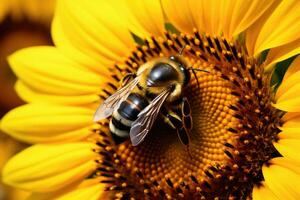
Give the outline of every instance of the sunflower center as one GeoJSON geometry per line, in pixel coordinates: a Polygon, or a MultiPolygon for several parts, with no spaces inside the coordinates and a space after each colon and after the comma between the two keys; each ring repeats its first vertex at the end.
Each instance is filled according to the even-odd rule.
{"type": "MultiPolygon", "coordinates": [[[[276,139],[278,118],[276,112],[271,106],[269,79],[263,72],[263,67],[254,59],[248,57],[243,46],[226,40],[222,38],[215,38],[200,35],[196,30],[194,36],[181,35],[181,36],[166,34],[164,38],[153,38],[142,46],[138,46],[136,51],[126,60],[125,65],[118,65],[113,76],[117,84],[111,89],[118,87],[118,82],[125,73],[131,72],[135,73],[139,66],[157,57],[167,57],[178,54],[181,49],[185,47],[182,55],[195,69],[203,69],[209,72],[197,71],[182,95],[188,98],[191,105],[193,124],[193,128],[190,134],[191,140],[188,151],[178,138],[176,131],[170,128],[161,120],[157,119],[156,124],[141,145],[134,148],[129,140],[119,145],[114,145],[105,129],[101,134],[106,137],[98,143],[104,149],[100,153],[104,156],[98,173],[109,178],[106,182],[112,184],[107,190],[120,191],[115,193],[116,197],[134,197],[138,199],[145,196],[153,198],[182,198],[186,199],[215,198],[245,198],[250,196],[253,185],[259,183],[263,178],[261,174],[261,166],[271,158],[276,152],[271,142],[276,139]]],[[[107,89],[101,97],[105,99],[109,94],[107,89]]]]}

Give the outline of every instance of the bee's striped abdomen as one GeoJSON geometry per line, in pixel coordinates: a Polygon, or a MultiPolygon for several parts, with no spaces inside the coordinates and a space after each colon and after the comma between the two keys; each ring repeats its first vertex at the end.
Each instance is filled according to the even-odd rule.
{"type": "Polygon", "coordinates": [[[146,98],[141,95],[137,93],[131,93],[126,100],[122,102],[120,106],[113,114],[109,127],[112,134],[113,135],[123,138],[127,138],[129,135],[131,124],[137,119],[138,115],[148,104],[148,102],[146,98]]]}

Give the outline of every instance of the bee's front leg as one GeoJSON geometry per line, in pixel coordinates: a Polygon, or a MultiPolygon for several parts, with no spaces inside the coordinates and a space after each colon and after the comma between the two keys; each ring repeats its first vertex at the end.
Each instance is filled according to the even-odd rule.
{"type": "Polygon", "coordinates": [[[126,85],[137,76],[136,75],[135,73],[127,73],[120,81],[120,88],[124,87],[126,85]]]}

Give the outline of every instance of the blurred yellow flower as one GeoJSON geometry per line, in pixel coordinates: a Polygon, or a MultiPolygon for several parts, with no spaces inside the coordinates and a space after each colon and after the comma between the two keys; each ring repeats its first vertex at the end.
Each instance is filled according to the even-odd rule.
{"type": "MultiPolygon", "coordinates": [[[[0,156],[0,171],[2,171],[4,165],[10,157],[26,147],[25,145],[12,139],[6,135],[2,133],[0,133],[0,149],[1,147],[0,156]]],[[[29,196],[29,193],[15,188],[9,186],[3,185],[1,180],[0,185],[0,199],[11,200],[20,200],[24,199],[29,196]]]]}
{"type": "Polygon", "coordinates": [[[55,0],[43,0],[42,2],[39,0],[1,0],[0,9],[0,21],[4,20],[7,16],[9,16],[15,21],[23,21],[25,17],[25,19],[31,22],[42,23],[49,24],[52,18],[55,4],[55,0]]]}
{"type": "Polygon", "coordinates": [[[275,64],[300,53],[300,0],[276,1],[234,1],[175,0],[94,1],[62,0],[58,2],[52,28],[52,37],[56,46],[33,47],[18,51],[9,58],[9,62],[18,79],[16,89],[21,98],[29,103],[13,110],[2,119],[1,128],[11,136],[33,145],[12,158],[3,169],[3,179],[5,183],[32,192],[31,199],[219,199],[297,199],[300,195],[299,134],[300,122],[299,77],[300,57],[295,58],[278,89],[269,83],[275,64]],[[193,77],[184,93],[191,103],[194,127],[191,134],[190,158],[174,132],[163,127],[156,127],[141,145],[133,147],[129,141],[116,145],[109,132],[108,119],[93,124],[93,114],[98,105],[117,90],[119,82],[126,73],[134,72],[144,63],[157,57],[175,55],[185,46],[182,56],[192,64],[194,68],[205,69],[210,73],[197,72],[199,84],[193,77]],[[175,28],[167,28],[171,23],[175,28]]]}
{"type": "MultiPolygon", "coordinates": [[[[50,30],[50,25],[53,14],[55,0],[45,0],[41,1],[37,0],[1,0],[0,3],[0,82],[0,115],[1,117],[9,110],[24,103],[17,95],[14,91],[14,85],[16,78],[9,67],[6,59],[8,55],[21,48],[36,45],[51,45],[50,30]]],[[[0,167],[1,171],[6,161],[12,156],[21,150],[26,146],[20,142],[13,139],[9,136],[0,132],[0,146],[1,150],[0,155],[0,167]]],[[[1,180],[0,182],[0,199],[11,200],[20,200],[25,199],[28,193],[3,185],[1,180]]]]}
{"type": "Polygon", "coordinates": [[[51,45],[50,30],[50,23],[52,18],[54,7],[54,0],[46,0],[42,2],[38,0],[2,0],[0,4],[0,68],[2,72],[0,75],[0,90],[2,91],[0,95],[0,102],[1,116],[10,109],[22,103],[22,102],[13,91],[12,87],[16,80],[15,77],[9,68],[6,59],[8,55],[19,49],[30,46],[43,45],[51,45]]]}

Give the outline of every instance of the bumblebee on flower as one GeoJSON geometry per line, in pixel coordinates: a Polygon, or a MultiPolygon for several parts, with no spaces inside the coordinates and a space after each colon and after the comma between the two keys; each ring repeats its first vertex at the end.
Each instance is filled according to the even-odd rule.
{"type": "MultiPolygon", "coordinates": [[[[294,59],[277,91],[269,83],[276,63],[298,54],[300,25],[298,21],[300,5],[298,1],[250,1],[242,3],[238,1],[164,1],[120,1],[116,2],[94,1],[59,1],[52,27],[52,36],[56,47],[38,47],[21,50],[9,57],[10,65],[19,78],[16,87],[17,92],[28,104],[13,110],[4,117],[1,124],[2,129],[13,137],[34,144],[10,160],[3,171],[3,180],[10,185],[31,191],[34,198],[81,199],[85,198],[98,199],[121,198],[148,199],[252,199],[296,199],[299,194],[299,159],[296,154],[299,137],[297,133],[299,117],[298,85],[299,57],[294,59]],[[197,70],[181,93],[189,103],[190,126],[184,134],[166,123],[163,118],[157,117],[147,135],[136,143],[131,135],[132,126],[126,138],[120,144],[113,138],[114,132],[109,124],[121,125],[104,117],[94,123],[93,116],[99,104],[107,105],[108,100],[124,88],[131,87],[132,82],[122,85],[122,81],[128,72],[139,76],[140,68],[158,59],[168,59],[177,54],[184,47],[181,57],[197,70]],[[164,28],[167,21],[177,29],[178,34],[164,28]],[[261,59],[262,54],[268,50],[266,59],[261,59]],[[187,156],[187,143],[190,155],[187,156]]],[[[155,95],[142,110],[135,120],[149,111],[147,107],[162,93],[163,103],[171,93],[167,90],[155,95]]],[[[108,113],[116,118],[115,110],[119,112],[116,107],[108,113]]],[[[164,102],[157,112],[163,114],[164,102]]],[[[131,97],[126,94],[120,103],[131,97]]],[[[132,134],[137,135],[145,129],[140,129],[132,134]]],[[[164,61],[163,68],[174,69],[165,66],[164,61]]]]}

